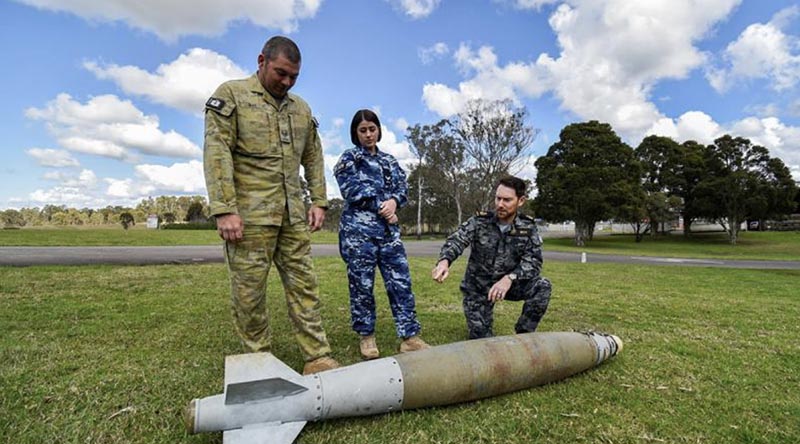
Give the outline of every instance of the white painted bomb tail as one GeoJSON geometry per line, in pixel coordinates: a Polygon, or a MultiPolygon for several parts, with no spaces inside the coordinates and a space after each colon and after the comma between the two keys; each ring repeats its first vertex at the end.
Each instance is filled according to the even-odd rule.
{"type": "Polygon", "coordinates": [[[223,431],[223,444],[292,443],[307,422],[342,417],[371,415],[401,410],[460,403],[508,393],[560,380],[596,366],[621,351],[622,343],[619,337],[595,333],[554,332],[523,334],[452,343],[410,353],[360,363],[303,377],[269,353],[256,353],[230,356],[226,358],[224,394],[192,400],[186,411],[186,426],[190,433],[223,431]]]}

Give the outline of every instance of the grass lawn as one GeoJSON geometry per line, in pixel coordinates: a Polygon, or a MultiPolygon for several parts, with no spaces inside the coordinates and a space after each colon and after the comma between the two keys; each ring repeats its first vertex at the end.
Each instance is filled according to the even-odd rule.
{"type": "MultiPolygon", "coordinates": [[[[542,331],[597,330],[616,334],[626,342],[624,352],[602,366],[558,383],[464,405],[309,424],[299,438],[300,443],[779,443],[800,443],[800,344],[796,321],[800,319],[799,272],[548,262],[543,273],[553,281],[554,291],[550,309],[540,327],[542,331]]],[[[0,268],[0,436],[8,443],[221,443],[221,433],[187,436],[180,416],[189,400],[221,392],[224,355],[241,352],[230,321],[226,271],[222,264],[132,267],[114,266],[0,268]]],[[[424,337],[435,345],[464,339],[465,329],[457,283],[465,261],[455,262],[453,277],[441,286],[429,280],[431,259],[411,258],[412,272],[424,337]]],[[[343,264],[339,258],[317,258],[326,327],[337,358],[346,363],[358,362],[357,340],[349,327],[348,297],[343,264]]],[[[270,278],[273,352],[296,370],[303,366],[293,340],[276,276],[270,278]]],[[[379,306],[378,343],[386,355],[397,345],[384,291],[376,291],[379,306]]],[[[499,303],[494,327],[498,334],[510,334],[521,303],[499,303]]]]}
{"type": "Polygon", "coordinates": [[[669,257],[768,260],[800,260],[800,232],[741,232],[736,245],[729,244],[727,234],[718,232],[711,233],[695,233],[689,239],[678,233],[654,238],[646,237],[640,243],[635,242],[633,235],[597,235],[583,247],[575,247],[573,238],[545,238],[545,250],[624,255],[660,256],[669,257]]]}
{"type": "MultiPolygon", "coordinates": [[[[6,230],[0,230],[0,246],[163,246],[186,245],[211,245],[221,243],[220,238],[215,230],[160,230],[148,229],[142,226],[136,226],[126,230],[118,226],[45,228],[40,227],[6,230]]],[[[326,231],[321,231],[312,234],[313,243],[338,243],[338,233],[326,231]]]]}

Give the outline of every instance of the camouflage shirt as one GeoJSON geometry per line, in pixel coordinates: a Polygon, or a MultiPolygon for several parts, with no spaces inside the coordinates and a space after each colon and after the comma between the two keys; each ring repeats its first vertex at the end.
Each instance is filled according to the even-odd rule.
{"type": "Polygon", "coordinates": [[[289,94],[279,103],[264,88],[254,73],[250,78],[224,82],[206,103],[204,155],[204,170],[209,199],[210,214],[214,216],[229,213],[238,213],[246,224],[280,226],[287,207],[291,224],[302,222],[306,218],[299,167],[303,165],[312,203],[320,207],[327,207],[323,154],[315,120],[307,103],[297,95],[289,94]]]}
{"type": "MultiPolygon", "coordinates": [[[[377,150],[374,156],[364,147],[355,147],[344,151],[333,170],[346,204],[341,217],[340,227],[344,232],[353,229],[371,235],[382,237],[388,224],[384,218],[378,214],[380,204],[384,201],[395,198],[398,210],[407,203],[408,186],[405,173],[393,155],[377,150]]],[[[400,229],[396,224],[392,228],[400,229]]]]}
{"type": "Polygon", "coordinates": [[[542,241],[533,219],[518,213],[508,232],[503,233],[494,214],[490,212],[472,217],[461,225],[456,232],[450,235],[440,251],[439,261],[445,259],[450,263],[460,256],[467,246],[472,246],[467,268],[462,285],[471,288],[488,288],[504,276],[512,272],[516,274],[518,279],[525,280],[539,277],[543,263],[542,248],[542,241]]]}

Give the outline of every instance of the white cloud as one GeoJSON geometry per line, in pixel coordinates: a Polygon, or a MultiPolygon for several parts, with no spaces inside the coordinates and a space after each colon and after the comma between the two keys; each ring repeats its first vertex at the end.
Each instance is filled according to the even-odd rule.
{"type": "Polygon", "coordinates": [[[29,108],[26,112],[26,116],[32,119],[45,121],[49,130],[53,133],[63,147],[71,151],[123,160],[134,160],[137,154],[184,158],[199,158],[202,154],[200,148],[182,135],[172,130],[165,132],[159,129],[159,121],[157,116],[144,114],[129,101],[123,101],[113,95],[95,96],[83,105],[67,94],[61,93],[43,108],[29,108]]]}
{"type": "Polygon", "coordinates": [[[22,3],[48,10],[69,12],[90,21],[112,22],[121,21],[132,27],[154,33],[164,40],[172,41],[181,36],[190,35],[216,36],[224,33],[231,22],[244,20],[265,28],[278,29],[286,33],[296,30],[300,20],[313,17],[320,7],[322,0],[232,0],[225,2],[213,0],[174,0],[170,1],[148,0],[131,1],[127,0],[106,0],[102,1],[80,0],[16,0],[22,3]]]}
{"type": "Polygon", "coordinates": [[[497,1],[507,3],[513,3],[514,6],[519,9],[533,9],[538,10],[542,8],[543,6],[551,4],[557,3],[561,0],[494,0],[497,1]]]}
{"type": "Polygon", "coordinates": [[[30,194],[27,201],[18,200],[26,205],[62,204],[78,208],[83,207],[103,207],[109,205],[119,205],[134,206],[143,199],[155,195],[194,194],[206,194],[202,162],[194,159],[186,163],[175,163],[169,166],[150,164],[138,165],[134,167],[135,177],[122,179],[110,177],[99,179],[93,171],[85,169],[76,174],[65,173],[61,170],[44,173],[45,179],[58,183],[47,189],[39,189],[30,194]]]}
{"type": "Polygon", "coordinates": [[[408,121],[404,118],[401,117],[394,120],[393,125],[394,123],[394,128],[398,131],[404,134],[409,127],[410,125],[408,121]]]}
{"type": "Polygon", "coordinates": [[[441,0],[388,0],[394,7],[413,19],[420,19],[429,16],[438,6],[441,0]]]}
{"type": "Polygon", "coordinates": [[[800,180],[800,127],[786,125],[775,117],[749,117],[723,125],[716,122],[707,114],[696,111],[684,113],[675,121],[668,118],[660,119],[646,133],[670,137],[681,143],[688,140],[693,140],[703,144],[711,144],[717,138],[725,134],[747,138],[755,144],[763,146],[769,150],[770,156],[780,158],[791,170],[796,180],[800,180]]]}
{"type": "Polygon", "coordinates": [[[787,112],[790,116],[795,117],[800,117],[800,99],[797,99],[790,103],[787,109],[787,112]]]}
{"type": "MultiPolygon", "coordinates": [[[[464,74],[473,76],[460,83],[456,89],[440,84],[426,84],[423,89],[423,100],[430,109],[444,117],[450,116],[460,111],[469,99],[483,98],[519,100],[518,95],[535,98],[548,91],[561,101],[561,107],[584,119],[597,119],[610,123],[620,134],[629,139],[638,139],[655,123],[664,117],[649,98],[652,88],[659,80],[683,78],[706,61],[706,56],[693,45],[730,13],[740,0],[710,0],[700,9],[693,0],[655,0],[644,2],[616,0],[566,0],[550,15],[549,24],[557,35],[560,54],[556,57],[542,53],[534,61],[509,63],[501,67],[491,47],[481,47],[477,51],[464,44],[454,54],[456,65],[464,74]]],[[[517,6],[538,7],[547,2],[518,2],[517,6]]]]}
{"type": "Polygon", "coordinates": [[[409,143],[404,140],[399,140],[395,133],[390,130],[383,124],[381,127],[381,141],[377,144],[381,150],[394,156],[403,168],[408,172],[408,165],[415,162],[415,156],[411,151],[409,143]]]}
{"type": "Polygon", "coordinates": [[[770,117],[775,116],[780,114],[780,109],[778,105],[774,103],[769,103],[765,104],[761,104],[749,105],[744,108],[744,111],[748,113],[754,114],[761,117],[770,117]]]}
{"type": "Polygon", "coordinates": [[[104,179],[107,185],[105,193],[107,196],[113,199],[121,199],[126,201],[135,202],[141,199],[141,197],[152,195],[156,188],[151,185],[135,181],[131,178],[121,179],[108,178],[104,179]]]}
{"type": "Polygon", "coordinates": [[[47,190],[38,189],[29,194],[29,204],[23,206],[33,205],[31,206],[52,204],[57,205],[63,205],[74,208],[105,206],[102,201],[93,196],[88,194],[82,188],[57,186],[47,190]]]}
{"type": "Polygon", "coordinates": [[[651,134],[669,137],[681,143],[688,140],[693,140],[699,143],[706,144],[712,143],[714,139],[724,134],[726,131],[707,114],[699,111],[689,111],[680,116],[677,120],[670,119],[665,117],[658,120],[653,125],[646,133],[647,136],[651,134]]]}
{"type": "Polygon", "coordinates": [[[720,93],[725,92],[735,83],[750,79],[767,79],[774,90],[783,91],[794,87],[800,80],[800,39],[784,32],[790,21],[800,15],[800,8],[796,5],[778,12],[767,24],[758,23],[748,26],[736,40],[728,45],[722,56],[723,62],[721,67],[710,67],[707,71],[706,76],[712,86],[720,93]]]}
{"type": "Polygon", "coordinates": [[[101,79],[113,80],[125,93],[145,97],[151,101],[193,113],[201,114],[205,102],[219,84],[230,79],[247,77],[248,72],[238,66],[226,57],[210,50],[194,47],[170,63],[160,65],[153,74],[136,66],[120,66],[115,64],[103,65],[94,61],[84,63],[84,67],[101,79]]]}
{"type": "Polygon", "coordinates": [[[345,128],[345,119],[338,117],[332,120],[333,127],[325,131],[320,131],[321,142],[323,147],[325,168],[326,186],[327,198],[341,198],[338,185],[333,174],[333,169],[340,156],[343,151],[351,146],[349,139],[349,128],[345,128]],[[347,142],[343,137],[343,133],[348,135],[347,142]]]}
{"type": "Polygon", "coordinates": [[[439,42],[429,47],[421,48],[418,49],[418,56],[423,64],[430,64],[435,60],[442,57],[447,55],[449,52],[449,48],[444,42],[439,42]]]}
{"type": "Polygon", "coordinates": [[[766,147],[770,152],[771,156],[781,158],[785,164],[793,169],[795,178],[800,181],[800,143],[800,127],[788,126],[775,117],[761,118],[750,117],[734,123],[729,130],[731,134],[748,138],[754,143],[766,147]]]}
{"type": "Polygon", "coordinates": [[[98,191],[98,180],[96,175],[92,170],[84,169],[77,174],[72,174],[61,171],[52,171],[45,174],[44,179],[58,182],[58,184],[48,189],[38,189],[28,195],[29,203],[36,205],[44,205],[48,204],[65,205],[69,207],[96,207],[106,205],[104,198],[98,191]]]}
{"type": "Polygon", "coordinates": [[[204,179],[203,162],[196,160],[192,160],[187,163],[176,163],[170,166],[166,166],[149,164],[138,165],[135,167],[136,175],[145,183],[162,192],[172,193],[176,192],[181,193],[188,193],[205,194],[206,191],[204,179]]]}
{"type": "Polygon", "coordinates": [[[74,167],[79,166],[79,163],[68,151],[42,148],[31,148],[26,151],[26,153],[35,159],[41,166],[61,168],[66,167],[74,167]]]}

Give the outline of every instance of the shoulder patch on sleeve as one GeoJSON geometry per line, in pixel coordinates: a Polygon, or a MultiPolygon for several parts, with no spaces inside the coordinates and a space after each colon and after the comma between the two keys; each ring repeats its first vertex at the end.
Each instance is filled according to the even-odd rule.
{"type": "Polygon", "coordinates": [[[207,100],[206,105],[205,103],[206,108],[213,109],[217,111],[221,111],[224,107],[225,103],[225,101],[221,99],[213,97],[212,97],[207,100]]]}
{"type": "Polygon", "coordinates": [[[207,100],[205,107],[206,111],[210,110],[215,112],[223,116],[227,117],[231,116],[235,107],[235,103],[232,101],[227,101],[223,99],[216,97],[212,97],[207,100]]]}

